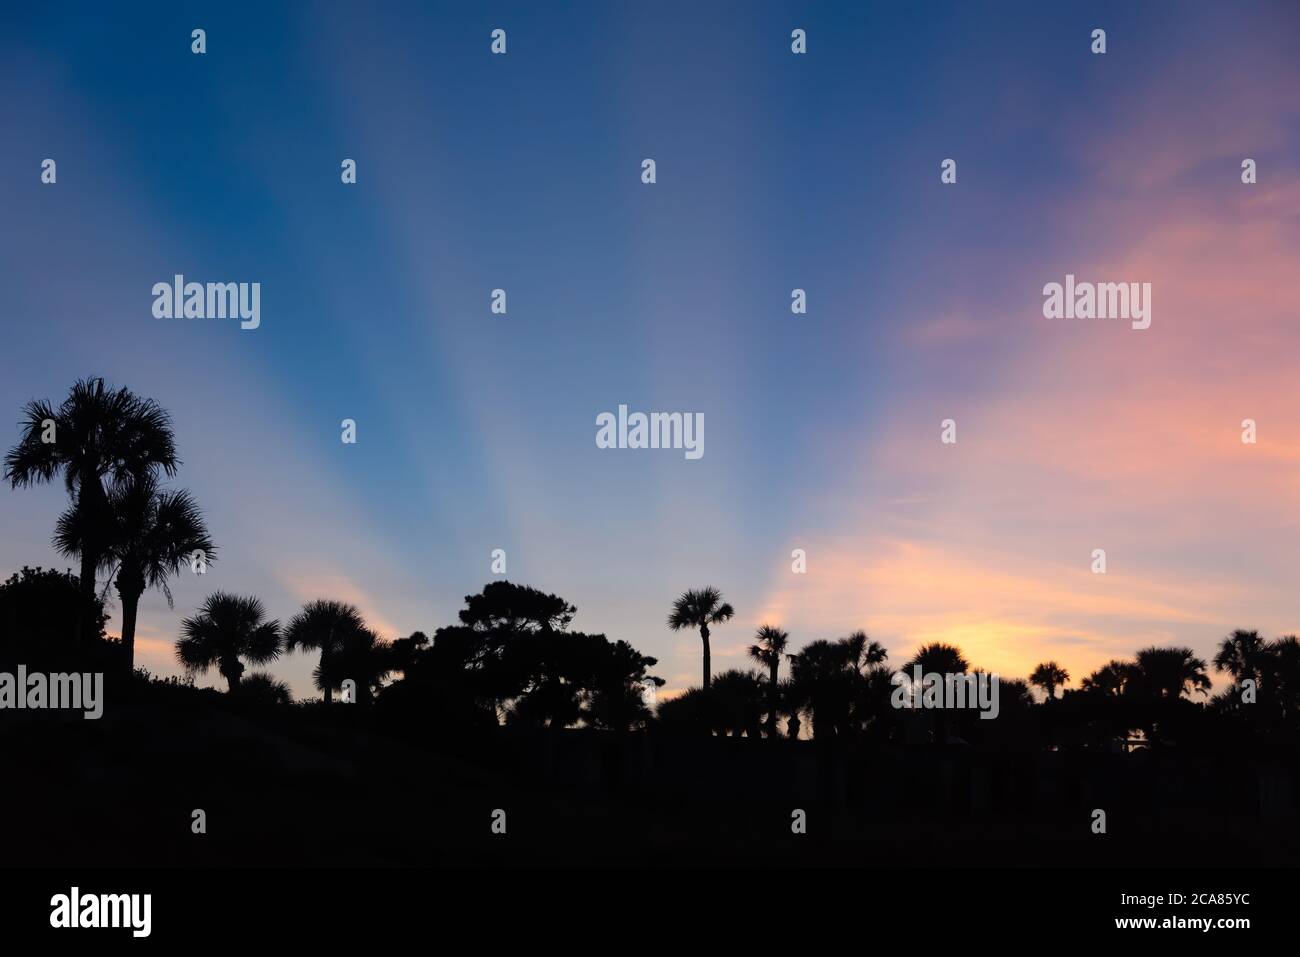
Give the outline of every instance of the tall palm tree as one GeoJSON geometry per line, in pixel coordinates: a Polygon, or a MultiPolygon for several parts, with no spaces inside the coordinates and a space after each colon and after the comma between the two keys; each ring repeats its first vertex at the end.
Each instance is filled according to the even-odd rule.
{"type": "Polygon", "coordinates": [[[77,381],[57,410],[48,400],[32,400],[23,407],[20,439],[6,454],[4,476],[14,488],[53,481],[60,474],[87,533],[80,546],[81,599],[79,638],[87,641],[92,635],[91,609],[95,598],[95,576],[107,544],[99,537],[108,525],[106,480],[110,486],[163,470],[168,476],[175,474],[178,464],[169,414],[153,400],[139,397],[126,388],[110,389],[101,378],[88,378],[77,381]]]}
{"type": "Polygon", "coordinates": [[[1269,653],[1267,644],[1260,636],[1258,632],[1237,629],[1223,640],[1218,651],[1213,660],[1216,671],[1229,673],[1239,683],[1248,679],[1258,682],[1269,653]]]}
{"type": "MultiPolygon", "coordinates": [[[[285,652],[296,649],[320,651],[319,673],[331,676],[330,659],[342,646],[345,641],[365,629],[365,624],[358,609],[353,605],[337,601],[320,599],[310,602],[290,621],[285,633],[285,652]]],[[[327,682],[317,685],[323,690],[326,706],[332,702],[332,690],[338,685],[327,682]]]]}
{"type": "Polygon", "coordinates": [[[720,590],[711,586],[698,590],[688,590],[675,601],[673,609],[668,618],[668,624],[671,630],[699,629],[703,647],[703,690],[707,693],[711,685],[710,626],[725,622],[734,616],[734,610],[731,605],[723,602],[720,590]]]}
{"type": "Polygon", "coordinates": [[[1068,682],[1070,677],[1068,672],[1052,660],[1038,665],[1029,677],[1030,683],[1042,689],[1045,693],[1047,700],[1053,700],[1055,696],[1054,692],[1058,686],[1062,686],[1068,682]]]}
{"type": "Polygon", "coordinates": [[[769,736],[775,736],[777,728],[779,705],[779,672],[780,662],[789,641],[788,633],[774,626],[763,624],[756,633],[756,644],[751,645],[748,651],[750,658],[768,669],[768,684],[769,710],[765,726],[769,736]]]}
{"type": "Polygon", "coordinates": [[[264,664],[279,657],[281,640],[278,620],[267,621],[262,603],[256,598],[248,598],[217,592],[206,599],[197,615],[182,621],[182,636],[177,643],[177,658],[190,674],[207,672],[214,664],[226,680],[230,691],[237,690],[244,668],[241,658],[253,664],[264,664]]]}
{"type": "MultiPolygon", "coordinates": [[[[215,549],[198,506],[188,492],[162,490],[155,475],[146,475],[113,487],[108,493],[107,526],[97,538],[105,544],[100,566],[107,569],[122,602],[121,638],[128,673],[134,666],[134,641],[139,600],[147,588],[161,588],[170,608],[174,605],[167,579],[178,574],[196,550],[203,553],[205,562],[214,560],[215,549]]],[[[80,511],[70,507],[56,524],[55,544],[65,555],[81,554],[88,536],[80,511]]]]}

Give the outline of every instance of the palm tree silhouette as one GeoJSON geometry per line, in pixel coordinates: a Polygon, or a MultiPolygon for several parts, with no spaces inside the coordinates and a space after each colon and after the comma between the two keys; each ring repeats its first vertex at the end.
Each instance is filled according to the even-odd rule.
{"type": "Polygon", "coordinates": [[[1047,700],[1053,700],[1055,689],[1068,683],[1070,677],[1068,672],[1053,661],[1039,664],[1031,674],[1029,679],[1030,683],[1044,690],[1047,700]]]}
{"type": "MultiPolygon", "coordinates": [[[[923,675],[933,674],[944,675],[965,674],[971,666],[958,647],[940,642],[936,642],[920,647],[906,666],[909,669],[919,666],[923,675]]],[[[933,724],[931,732],[936,743],[942,744],[948,741],[950,729],[953,722],[949,713],[945,709],[932,712],[923,712],[925,719],[933,724]]],[[[912,695],[922,694],[920,685],[912,685],[912,695]]]]}
{"type": "Polygon", "coordinates": [[[1123,694],[1135,672],[1135,666],[1131,663],[1114,659],[1084,678],[1081,683],[1082,690],[1099,694],[1109,697],[1123,694]]]}
{"type": "Polygon", "coordinates": [[[241,658],[255,664],[264,664],[279,657],[281,637],[278,621],[267,621],[262,603],[256,598],[247,598],[218,592],[208,596],[196,616],[182,620],[182,636],[177,643],[177,658],[190,674],[206,673],[214,664],[226,680],[230,691],[237,690],[244,668],[241,658]]]}
{"type": "Polygon", "coordinates": [[[813,738],[817,739],[847,731],[855,693],[855,680],[861,677],[851,659],[852,649],[844,640],[817,639],[809,643],[796,654],[789,655],[791,676],[786,690],[790,706],[811,715],[813,738]]]}
{"type": "Polygon", "coordinates": [[[760,679],[755,672],[732,669],[721,673],[714,683],[711,694],[710,713],[714,730],[725,736],[739,736],[758,737],[764,697],[760,679]]]}
{"type": "Polygon", "coordinates": [[[161,470],[173,476],[178,466],[170,417],[155,401],[138,397],[126,388],[109,389],[102,378],[88,378],[77,381],[57,410],[46,400],[32,400],[23,407],[20,439],[5,455],[5,477],[14,488],[52,481],[61,474],[85,534],[79,550],[81,599],[79,638],[89,638],[92,616],[88,612],[95,599],[95,576],[107,545],[100,537],[109,526],[107,515],[108,500],[105,479],[111,486],[161,470]]]}
{"type": "Polygon", "coordinates": [[[1260,636],[1258,632],[1237,629],[1223,640],[1213,662],[1215,669],[1220,672],[1227,672],[1239,683],[1248,679],[1258,681],[1269,654],[1267,643],[1260,636]]]}
{"type": "Polygon", "coordinates": [[[1294,634],[1277,639],[1267,644],[1268,672],[1268,681],[1270,688],[1270,697],[1282,718],[1288,721],[1300,712],[1300,642],[1294,634]]]}
{"type": "Polygon", "coordinates": [[[840,640],[839,644],[844,648],[848,663],[854,671],[863,674],[865,670],[884,662],[888,656],[887,648],[872,639],[863,631],[859,630],[840,640]]]}
{"type": "Polygon", "coordinates": [[[936,642],[921,647],[907,664],[907,669],[919,665],[923,673],[956,674],[966,673],[969,669],[969,663],[957,647],[940,642],[936,642]]]}
{"type": "Polygon", "coordinates": [[[346,680],[354,680],[357,694],[356,703],[363,706],[369,704],[375,691],[383,680],[392,670],[391,646],[383,642],[374,631],[363,626],[346,634],[328,656],[323,655],[313,674],[316,686],[328,696],[346,680]]]}
{"type": "Polygon", "coordinates": [[[122,602],[121,639],[128,673],[134,668],[134,641],[139,600],[146,588],[161,587],[170,608],[174,603],[167,581],[178,573],[196,551],[203,552],[205,562],[214,560],[215,547],[209,535],[200,510],[188,492],[162,490],[156,477],[148,474],[113,487],[107,494],[106,527],[94,536],[87,527],[84,515],[74,507],[65,511],[56,524],[55,544],[65,555],[80,555],[91,536],[104,545],[99,567],[107,569],[122,602]]]}
{"type": "MultiPolygon", "coordinates": [[[[365,624],[358,609],[352,605],[337,601],[322,599],[310,602],[291,620],[285,632],[285,652],[296,649],[320,651],[319,673],[328,677],[333,674],[328,662],[346,640],[364,630],[365,624]]],[[[332,703],[332,691],[337,685],[326,680],[323,685],[318,681],[318,687],[323,691],[325,705],[332,703]]],[[[338,678],[354,677],[345,675],[338,678]]]]}
{"type": "Polygon", "coordinates": [[[777,729],[779,702],[779,672],[780,662],[789,641],[788,633],[774,626],[763,624],[757,631],[755,637],[757,643],[750,646],[748,652],[752,659],[768,669],[768,716],[764,724],[769,737],[775,737],[777,729]]]}
{"type": "Polygon", "coordinates": [[[710,626],[727,621],[735,614],[731,605],[723,602],[720,590],[711,586],[698,590],[688,590],[675,601],[673,609],[668,618],[668,626],[674,631],[699,628],[703,647],[703,691],[707,694],[711,684],[710,626]]]}
{"type": "Polygon", "coordinates": [[[1206,692],[1212,683],[1206,674],[1206,663],[1195,656],[1191,649],[1179,647],[1162,648],[1152,647],[1137,652],[1135,667],[1137,679],[1143,689],[1160,698],[1175,699],[1187,692],[1196,691],[1206,692]]]}

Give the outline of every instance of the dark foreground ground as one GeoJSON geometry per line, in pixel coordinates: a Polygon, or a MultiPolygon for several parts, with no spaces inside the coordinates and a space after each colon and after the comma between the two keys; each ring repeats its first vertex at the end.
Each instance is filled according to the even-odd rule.
{"type": "Polygon", "coordinates": [[[1,802],[5,866],[628,865],[862,865],[895,867],[1293,865],[1300,861],[1297,761],[1175,751],[1114,754],[923,749],[858,751],[806,742],[571,731],[499,734],[438,742],[417,728],[381,732],[355,707],[241,711],[190,691],[171,701],[117,707],[98,721],[30,713],[0,715],[1,802]],[[806,811],[807,833],[791,833],[792,812],[806,811]],[[1093,810],[1105,810],[1107,834],[1092,833],[1093,810]],[[206,811],[207,833],[192,833],[193,810],[206,811]],[[491,830],[496,809],[505,811],[505,834],[491,830]]]}

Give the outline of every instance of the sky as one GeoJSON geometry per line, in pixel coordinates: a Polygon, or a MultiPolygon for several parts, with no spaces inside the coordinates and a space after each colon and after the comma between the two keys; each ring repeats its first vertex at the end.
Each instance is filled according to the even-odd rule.
{"type": "MultiPolygon", "coordinates": [[[[699,636],[666,629],[671,601],[686,588],[717,585],[737,614],[713,633],[713,671],[740,666],[760,623],[785,626],[795,646],[864,628],[899,664],[926,641],[958,643],[975,666],[1016,677],[1053,658],[1074,678],[1147,645],[1187,645],[1204,657],[1235,627],[1275,636],[1300,631],[1300,390],[1295,280],[1300,274],[1300,8],[1288,3],[472,3],[11,5],[0,13],[0,440],[11,446],[25,401],[62,398],[75,379],[95,374],[157,400],[173,414],[182,466],[175,482],[198,498],[220,551],[207,574],[176,579],[174,609],[156,592],[141,601],[137,664],[172,675],[179,623],[214,589],[258,596],[281,622],[318,596],[352,601],[387,639],[453,623],[464,598],[492,580],[492,550],[505,549],[508,579],[560,594],[578,607],[573,627],[625,639],[658,660],[667,696],[700,682],[699,636]],[[261,324],[154,318],[151,287],[178,274],[199,282],[261,282],[261,324]],[[1152,324],[1044,318],[1043,287],[1070,274],[1082,281],[1152,283],[1152,324]],[[596,417],[618,409],[703,413],[705,454],[596,447],[596,417]],[[792,289],[807,290],[807,314],[791,314],[792,289]],[[790,52],[793,29],[807,30],[807,54],[790,52]],[[57,160],[57,183],[41,183],[42,159],[57,160]],[[192,29],[206,29],[207,53],[191,53],[192,29]],[[495,28],[507,31],[507,54],[489,52],[495,28]],[[1242,159],[1256,160],[1258,182],[1241,183],[1242,159]],[[957,160],[957,183],[941,183],[940,163],[957,160]],[[507,290],[506,315],[489,310],[495,288],[507,290]],[[1243,418],[1257,421],[1257,443],[1241,442],[1243,418]],[[1106,29],[1107,52],[1091,53],[1093,29],[1106,29]],[[340,182],[345,158],[357,161],[357,183],[340,182]],[[341,442],[342,419],[356,421],[356,444],[341,442]],[[656,160],[656,183],[641,182],[644,158],[656,160]],[[792,572],[792,550],[806,551],[807,573],[792,572]],[[958,441],[939,441],[951,417],[958,441]]],[[[60,485],[0,491],[0,577],[26,564],[76,569],[48,541],[67,494],[60,485]]],[[[295,653],[270,668],[306,697],[314,658],[295,653]]]]}

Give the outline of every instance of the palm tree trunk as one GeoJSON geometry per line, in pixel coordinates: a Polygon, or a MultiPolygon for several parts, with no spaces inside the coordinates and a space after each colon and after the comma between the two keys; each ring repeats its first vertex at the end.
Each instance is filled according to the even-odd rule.
{"type": "Polygon", "coordinates": [[[236,658],[232,660],[223,660],[220,664],[220,672],[226,679],[228,683],[228,692],[232,693],[238,688],[244,669],[243,663],[236,658]]]}
{"type": "Polygon", "coordinates": [[[701,635],[703,647],[703,688],[705,692],[709,691],[711,684],[711,659],[709,639],[709,630],[706,624],[701,627],[701,635]]]}
{"type": "Polygon", "coordinates": [[[80,560],[80,578],[79,583],[81,595],[77,633],[74,639],[74,647],[87,647],[96,636],[94,608],[96,585],[96,571],[101,555],[96,533],[96,523],[102,516],[95,513],[99,508],[104,495],[98,475],[93,469],[83,467],[79,482],[77,509],[80,513],[84,530],[80,560]]]}
{"type": "Polygon", "coordinates": [[[127,674],[133,673],[134,668],[134,643],[139,601],[144,589],[143,576],[135,569],[122,569],[117,576],[116,586],[122,605],[122,616],[121,637],[127,674]]]}
{"type": "Polygon", "coordinates": [[[330,683],[332,676],[327,669],[329,652],[333,646],[334,640],[335,626],[331,623],[326,643],[321,648],[320,668],[322,680],[324,685],[323,694],[324,706],[332,705],[332,688],[330,683]]]}
{"type": "MultiPolygon", "coordinates": [[[[327,651],[323,648],[321,654],[320,666],[323,688],[324,703],[327,707],[332,704],[332,688],[330,683],[332,676],[327,666],[327,651]]],[[[331,628],[331,641],[333,632],[331,628]]]]}
{"type": "Polygon", "coordinates": [[[89,643],[95,591],[95,568],[97,564],[97,556],[93,554],[88,542],[82,547],[80,577],[79,583],[81,594],[77,634],[74,640],[79,647],[89,643]]]}
{"type": "Polygon", "coordinates": [[[779,659],[773,661],[770,669],[769,692],[770,699],[769,704],[769,716],[767,721],[768,737],[775,737],[777,733],[778,713],[778,679],[779,659]]]}

